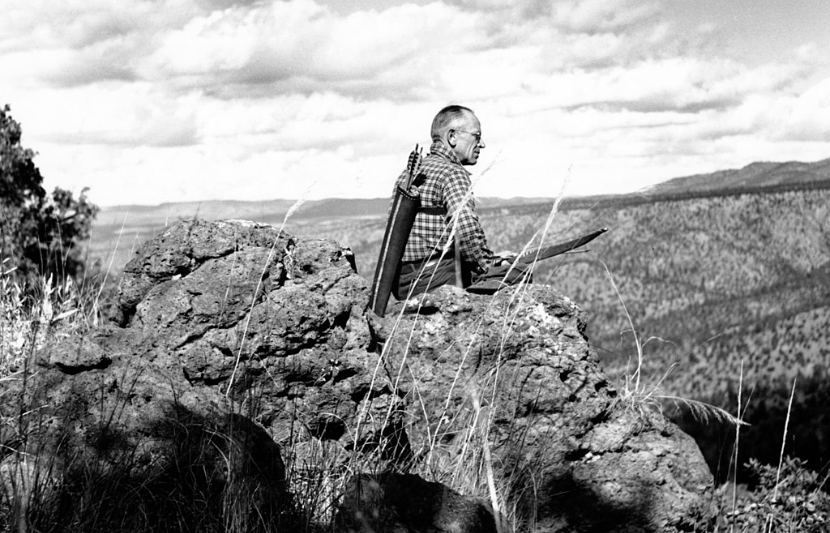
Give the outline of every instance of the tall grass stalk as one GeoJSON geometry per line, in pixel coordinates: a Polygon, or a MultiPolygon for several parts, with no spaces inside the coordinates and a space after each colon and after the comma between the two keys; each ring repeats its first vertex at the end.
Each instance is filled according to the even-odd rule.
{"type": "MultiPolygon", "coordinates": [[[[786,415],[778,466],[776,472],[775,486],[774,486],[772,502],[778,502],[778,496],[781,479],[781,472],[783,463],[789,424],[793,400],[796,387],[797,378],[794,378],[790,396],[788,404],[787,415],[786,415]]],[[[765,529],[768,533],[772,533],[773,517],[771,513],[767,518],[767,522],[765,525],[765,529]]]]}
{"type": "MultiPolygon", "coordinates": [[[[736,512],[737,502],[737,476],[739,465],[739,456],[738,451],[740,448],[740,425],[736,424],[735,429],[735,443],[732,454],[733,458],[733,491],[732,504],[733,512],[736,512]]],[[[740,365],[739,382],[737,402],[737,417],[740,419],[744,419],[741,411],[742,399],[743,371],[744,361],[742,357],[740,365]]]]}
{"type": "MultiPolygon", "coordinates": [[[[425,427],[427,434],[427,449],[422,451],[425,472],[432,472],[432,464],[445,419],[449,413],[454,391],[458,384],[466,361],[471,352],[481,323],[478,323],[471,335],[471,342],[462,351],[462,357],[458,363],[454,377],[449,387],[442,411],[436,416],[437,420],[430,421],[418,386],[419,376],[413,375],[413,392],[425,418],[425,427]]],[[[383,346],[372,372],[369,391],[374,390],[381,368],[389,356],[392,344],[391,340],[399,330],[402,319],[407,311],[416,311],[412,325],[406,336],[403,346],[399,353],[400,358],[392,385],[394,390],[398,389],[404,372],[409,368],[407,360],[413,341],[422,306],[427,296],[420,297],[417,301],[411,301],[412,293],[407,296],[407,302],[410,307],[404,306],[396,316],[388,340],[383,346]]],[[[372,402],[372,396],[370,392],[361,402],[352,438],[358,442],[362,433],[362,425],[366,419],[372,402]]],[[[496,509],[501,509],[498,500],[492,457],[484,459],[488,483],[487,492],[496,509]]],[[[448,227],[447,244],[439,253],[441,257],[447,254],[458,230],[458,216],[452,216],[453,223],[448,227]]],[[[462,493],[470,493],[471,486],[463,487],[459,486],[458,469],[453,469],[454,473],[449,481],[457,489],[461,489],[462,493]]],[[[461,444],[461,460],[456,464],[462,464],[473,434],[471,430],[461,444]]],[[[381,427],[388,423],[392,414],[393,404],[389,403],[385,419],[380,425],[381,427]]],[[[476,417],[473,421],[473,427],[479,427],[478,420],[480,406],[475,411],[476,417]]],[[[471,189],[461,207],[465,207],[472,194],[471,189]]],[[[516,314],[508,313],[506,317],[507,322],[516,314]]],[[[486,432],[481,440],[487,441],[486,432]]],[[[486,446],[487,453],[489,457],[489,446],[486,446]]],[[[353,463],[350,468],[355,468],[353,463]]]]}
{"type": "Polygon", "coordinates": [[[125,228],[128,213],[125,213],[114,247],[110,255],[110,259],[108,265],[93,302],[92,308],[93,326],[98,326],[99,302],[112,270],[117,250],[125,228]]]}
{"type": "Polygon", "coordinates": [[[9,260],[4,260],[0,265],[0,376],[6,376],[21,369],[26,359],[24,352],[32,352],[42,346],[53,331],[59,324],[63,324],[65,329],[77,330],[86,327],[86,320],[71,319],[74,315],[82,316],[81,311],[89,307],[86,293],[69,278],[63,279],[61,283],[56,283],[51,275],[24,280],[16,277],[16,268],[5,266],[9,260]]]}
{"type": "MultiPolygon", "coordinates": [[[[481,416],[482,410],[476,386],[467,395],[473,405],[473,415],[464,439],[454,447],[458,449],[458,455],[449,480],[450,485],[463,493],[480,493],[489,499],[499,518],[509,508],[516,509],[515,503],[507,508],[503,502],[507,497],[506,488],[499,489],[496,484],[496,475],[489,443],[489,433],[495,412],[490,408],[482,421],[481,416]],[[474,479],[467,479],[470,469],[457,467],[471,463],[480,465],[484,486],[480,487],[474,479]],[[474,437],[478,442],[476,448],[480,454],[479,458],[467,457],[474,437]],[[463,472],[468,475],[459,476],[463,472]]],[[[413,376],[415,393],[425,420],[428,446],[423,455],[423,462],[426,472],[431,472],[433,462],[440,447],[439,440],[442,434],[442,427],[450,419],[457,423],[458,413],[450,414],[455,389],[459,386],[465,364],[474,347],[482,322],[473,325],[470,343],[461,350],[461,359],[456,366],[455,373],[446,395],[443,408],[433,421],[428,419],[426,408],[417,385],[419,376],[413,376]]],[[[499,373],[507,340],[520,311],[527,284],[523,282],[511,295],[503,316],[502,336],[496,362],[488,387],[488,393],[492,394],[491,405],[495,402],[499,385],[499,373]]],[[[540,244],[545,241],[562,199],[566,182],[561,194],[553,206],[544,227],[526,243],[521,253],[526,252],[538,238],[540,244]]],[[[419,316],[415,314],[412,326],[406,337],[394,383],[396,390],[404,369],[409,367],[406,362],[419,316]]],[[[392,344],[387,341],[377,362],[370,389],[374,389],[374,381],[392,344]]],[[[448,243],[453,242],[453,236],[457,230],[457,217],[452,217],[456,224],[450,224],[448,243]]],[[[392,331],[396,332],[406,309],[402,309],[396,318],[392,331]]],[[[361,423],[369,406],[368,400],[358,419],[361,423]]],[[[425,296],[417,302],[416,313],[421,309],[425,296]]],[[[445,254],[450,250],[446,246],[441,252],[445,254]]],[[[437,471],[448,471],[443,467],[439,467],[437,471]]],[[[512,477],[508,472],[505,479],[512,477]]],[[[495,299],[488,304],[494,305],[495,299]]],[[[500,531],[506,526],[500,525],[500,531]]],[[[535,266],[535,259],[530,269],[535,266]]]]}
{"type": "MultiPolygon", "coordinates": [[[[326,451],[322,448],[314,466],[320,474],[318,478],[309,480],[309,487],[326,485],[332,488],[322,491],[311,488],[306,494],[318,499],[313,502],[315,515],[322,516],[332,512],[335,495],[339,490],[334,485],[342,485],[346,478],[345,474],[338,476],[332,473],[339,463],[326,464],[326,451]]],[[[52,299],[56,294],[57,288],[53,286],[50,280],[44,280],[42,290],[42,297],[37,308],[37,316],[39,320],[35,321],[35,328],[43,327],[48,329],[58,321],[71,319],[77,311],[70,313],[52,306],[52,299]]],[[[476,414],[478,422],[474,425],[478,428],[478,433],[471,433],[469,439],[481,438],[485,446],[484,450],[483,465],[487,486],[491,501],[495,502],[496,509],[505,509],[500,502],[498,493],[500,489],[496,486],[495,475],[496,465],[494,465],[487,441],[487,434],[481,435],[481,405],[477,401],[478,396],[476,396],[476,414]]],[[[243,335],[234,365],[234,370],[229,381],[228,388],[225,392],[227,396],[233,385],[235,376],[239,366],[253,307],[253,303],[245,322],[243,335]]],[[[301,199],[296,202],[286,215],[277,238],[271,247],[265,269],[269,265],[273,257],[278,240],[283,228],[291,215],[300,207],[305,200],[301,199]]],[[[238,513],[234,512],[226,515],[224,525],[227,530],[237,530],[241,525],[238,513]]],[[[88,519],[94,521],[106,518],[101,514],[105,511],[99,506],[93,505],[84,509],[89,513],[88,519]]],[[[21,411],[20,425],[22,428],[33,413],[31,410],[21,411]]],[[[261,284],[265,272],[264,270],[255,288],[253,302],[262,289],[261,284]]],[[[373,468],[372,464],[352,464],[354,473],[366,468],[373,468]]],[[[108,414],[106,423],[112,423],[120,415],[114,411],[108,414]]],[[[130,459],[125,457],[123,467],[126,473],[129,469],[130,459]]],[[[294,473],[298,476],[302,465],[293,462],[293,466],[297,468],[294,473]]],[[[471,450],[471,440],[465,441],[466,450],[471,450]]],[[[371,391],[363,401],[371,403],[371,391]]],[[[373,386],[378,374],[378,368],[373,374],[373,386]]],[[[134,492],[141,492],[144,487],[133,487],[134,492]]],[[[431,438],[431,447],[435,448],[439,445],[431,438]]],[[[31,487],[27,486],[21,490],[25,492],[31,492],[31,487]]],[[[440,432],[441,426],[440,419],[435,426],[440,432]]],[[[399,376],[404,370],[403,361],[399,370],[399,376]]],[[[230,458],[225,456],[226,464],[230,465],[230,458]]],[[[470,346],[465,352],[465,360],[470,351],[470,346]]],[[[97,493],[94,486],[89,486],[93,493],[97,493]]],[[[307,527],[313,521],[310,517],[307,522],[307,527]]],[[[95,301],[99,298],[101,293],[99,289],[95,301]]],[[[384,357],[383,353],[379,359],[379,364],[384,357]]],[[[453,383],[454,388],[457,384],[458,378],[453,383]]],[[[152,509],[147,509],[146,513],[152,513],[152,509]]],[[[89,475],[94,477],[94,472],[88,472],[89,475]]],[[[399,385],[399,381],[395,380],[395,386],[399,385]]],[[[233,502],[225,502],[227,506],[233,502]]],[[[18,466],[24,465],[21,461],[18,466]]],[[[448,404],[445,409],[450,409],[448,404]]],[[[410,336],[408,344],[412,340],[410,336]]],[[[359,435],[359,430],[355,433],[359,435]]],[[[25,524],[21,527],[26,528],[25,524]]]]}
{"type": "MultiPolygon", "coordinates": [[[[414,308],[416,316],[407,338],[393,386],[394,390],[398,388],[401,377],[406,366],[406,360],[420,313],[423,305],[425,296],[413,302],[413,285],[406,297],[406,303],[397,316],[389,335],[390,340],[398,330],[402,319],[407,310],[407,304],[414,308]]],[[[456,212],[449,214],[453,222],[443,230],[436,242],[441,242],[446,234],[446,241],[439,254],[438,258],[439,262],[449,253],[456,240],[461,210],[469,209],[468,203],[473,199],[473,186],[471,186],[458,206],[456,212]]],[[[354,438],[360,440],[362,424],[371,406],[372,396],[370,392],[360,407],[354,431],[354,438]]],[[[388,356],[388,351],[391,347],[391,343],[387,342],[382,349],[372,374],[368,391],[374,390],[379,371],[388,356]]],[[[392,404],[390,403],[384,423],[388,422],[392,414],[392,404]]],[[[493,163],[482,171],[478,179],[489,171],[495,163],[493,163]]],[[[418,280],[426,273],[426,265],[422,265],[418,280]]],[[[432,282],[437,271],[433,270],[430,275],[428,283],[432,282]]],[[[438,252],[437,247],[432,253],[438,252]]],[[[439,434],[436,429],[435,435],[439,434]]]]}
{"type": "MultiPolygon", "coordinates": [[[[501,522],[501,518],[503,510],[496,487],[493,462],[490,450],[489,435],[489,428],[486,428],[482,442],[482,447],[484,459],[484,465],[486,469],[486,477],[491,505],[498,524],[498,530],[503,530],[501,522]]],[[[473,391],[472,398],[473,406],[476,413],[476,419],[478,415],[482,408],[476,391],[473,391]]],[[[491,409],[491,415],[493,410],[491,409]]]]}
{"type": "MultiPolygon", "coordinates": [[[[274,241],[269,249],[269,253],[264,264],[251,300],[251,305],[246,317],[232,373],[225,392],[226,398],[230,395],[241,360],[254,308],[262,286],[262,280],[264,279],[273,258],[277,244],[289,219],[307,200],[310,193],[319,181],[319,177],[311,183],[300,197],[294,203],[286,213],[274,241]]],[[[291,277],[290,269],[293,268],[293,250],[283,250],[292,261],[290,265],[285,265],[288,272],[286,276],[291,277]]]]}
{"type": "Polygon", "coordinates": [[[654,385],[648,386],[642,383],[642,378],[644,359],[644,346],[652,340],[663,340],[658,337],[652,337],[642,342],[619,290],[607,266],[604,265],[607,277],[619,300],[633,337],[637,358],[636,366],[632,370],[630,354],[628,359],[621,396],[622,400],[627,402],[629,406],[640,410],[647,408],[662,410],[660,402],[668,402],[678,407],[683,406],[689,409],[690,414],[697,420],[706,422],[712,419],[733,424],[736,426],[749,425],[740,418],[733,415],[724,409],[704,402],[672,395],[659,394],[661,384],[672,370],[677,363],[672,364],[657,381],[654,385]]]}
{"type": "MultiPolygon", "coordinates": [[[[471,326],[471,342],[460,349],[461,356],[438,418],[430,420],[419,386],[419,376],[413,376],[413,394],[424,417],[427,436],[422,465],[412,465],[426,475],[444,472],[452,488],[488,499],[498,520],[507,519],[499,527],[500,532],[526,530],[518,515],[517,500],[509,485],[513,472],[503,472],[504,466],[494,461],[490,440],[498,390],[502,387],[500,370],[504,360],[508,340],[524,301],[528,285],[522,284],[512,293],[503,315],[500,343],[493,370],[478,384],[467,385],[463,404],[453,411],[453,395],[463,384],[463,370],[483,326],[481,321],[471,326]],[[441,433],[447,419],[465,422],[466,432],[449,449],[441,441],[441,433]],[[440,462],[451,454],[454,460],[449,464],[440,462]],[[464,404],[472,405],[471,413],[464,413],[464,404]],[[488,396],[491,404],[483,406],[481,399],[488,396]]],[[[310,437],[308,454],[301,456],[292,448],[287,460],[288,478],[305,518],[304,531],[312,530],[313,524],[330,520],[334,512],[337,494],[341,492],[349,475],[383,466],[377,455],[359,458],[361,449],[352,449],[345,464],[341,459],[342,450],[335,450],[322,441],[310,437]]],[[[707,414],[713,406],[699,406],[697,402],[659,394],[661,379],[652,387],[647,386],[643,377],[644,347],[652,338],[642,342],[613,278],[606,267],[608,278],[622,304],[636,346],[636,368],[630,357],[622,396],[636,406],[656,406],[659,399],[675,400],[707,414]]],[[[369,391],[361,401],[354,427],[349,429],[353,442],[358,443],[370,412],[374,390],[384,365],[391,355],[393,335],[398,331],[407,308],[396,316],[388,341],[381,350],[371,375],[369,391]]],[[[307,199],[302,196],[287,212],[272,245],[255,289],[225,394],[230,395],[240,365],[254,306],[262,288],[262,283],[286,224],[307,199]]],[[[407,332],[392,384],[394,396],[406,371],[412,371],[408,357],[414,341],[415,325],[420,318],[419,313],[414,316],[412,329],[407,332]]],[[[525,252],[538,237],[540,244],[545,242],[565,192],[566,180],[543,227],[522,247],[525,252]]],[[[244,525],[238,513],[231,513],[223,524],[226,530],[235,531],[244,525]]],[[[730,416],[739,432],[742,397],[739,390],[738,417],[730,416]]],[[[391,420],[393,405],[390,401],[384,421],[372,420],[382,426],[391,420]]],[[[530,485],[522,488],[533,495],[537,488],[532,470],[530,485]]],[[[450,242],[454,240],[458,217],[452,217],[456,221],[449,230],[450,242]]],[[[300,440],[299,428],[295,436],[293,426],[291,441],[300,440]]],[[[425,301],[422,297],[416,305],[418,312],[425,301]]],[[[290,261],[292,250],[285,250],[290,261]]],[[[271,375],[263,362],[262,368],[271,375]]],[[[62,311],[50,315],[61,316],[62,311]]]]}

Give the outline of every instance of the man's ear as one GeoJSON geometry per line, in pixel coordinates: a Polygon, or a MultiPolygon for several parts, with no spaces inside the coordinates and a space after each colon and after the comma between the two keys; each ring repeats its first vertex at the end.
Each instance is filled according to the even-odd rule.
{"type": "Polygon", "coordinates": [[[451,148],[455,147],[457,143],[456,138],[456,131],[455,129],[451,129],[447,131],[446,138],[447,143],[451,148]]]}

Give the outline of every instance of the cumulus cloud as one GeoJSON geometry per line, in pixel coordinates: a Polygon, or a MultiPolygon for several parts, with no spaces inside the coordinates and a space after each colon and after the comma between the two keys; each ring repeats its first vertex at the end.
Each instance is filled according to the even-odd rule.
{"type": "Polygon", "coordinates": [[[91,186],[101,203],[116,203],[127,193],[132,200],[297,197],[313,182],[318,189],[310,195],[384,196],[414,142],[428,143],[429,122],[437,109],[448,103],[466,103],[479,112],[488,146],[476,171],[482,173],[479,194],[555,195],[566,177],[573,193],[589,193],[605,176],[616,176],[608,191],[639,186],[680,175],[743,164],[780,150],[783,158],[819,158],[826,147],[830,101],[830,44],[817,33],[796,40],[784,57],[729,55],[738,36],[717,20],[695,15],[692,5],[674,11],[653,0],[462,0],[369,2],[374,10],[328,0],[125,0],[116,6],[109,0],[8,0],[0,26],[0,91],[22,123],[45,176],[91,186]]]}
{"type": "Polygon", "coordinates": [[[563,30],[589,33],[621,30],[648,21],[660,12],[660,3],[650,0],[559,0],[555,1],[545,0],[449,0],[449,3],[460,6],[474,13],[483,11],[496,13],[504,23],[506,17],[517,20],[538,22],[541,18],[548,25],[553,24],[563,30]]]}
{"type": "Polygon", "coordinates": [[[587,33],[617,31],[652,20],[661,11],[659,3],[650,1],[646,2],[631,0],[570,0],[556,3],[554,8],[555,20],[569,30],[587,33]]]}
{"type": "Polygon", "coordinates": [[[0,60],[7,73],[29,79],[36,79],[57,87],[89,84],[114,79],[139,79],[134,69],[152,49],[158,35],[192,17],[194,11],[181,0],[163,0],[157,3],[132,1],[120,3],[115,10],[113,4],[105,0],[72,0],[57,3],[46,0],[9,0],[10,6],[4,5],[4,18],[0,19],[0,50],[9,51],[0,60]]]}
{"type": "Polygon", "coordinates": [[[28,118],[27,125],[40,133],[40,138],[50,143],[86,145],[147,146],[175,146],[195,144],[198,140],[197,124],[196,120],[199,98],[198,94],[181,95],[174,98],[159,92],[149,84],[110,82],[88,87],[78,87],[63,90],[61,99],[49,99],[49,91],[38,91],[32,95],[37,98],[36,108],[27,111],[28,118]]]}
{"type": "Polygon", "coordinates": [[[430,72],[437,74],[442,71],[445,49],[465,50],[478,45],[484,37],[473,18],[463,17],[457,9],[438,3],[419,7],[407,4],[380,11],[357,12],[346,16],[338,15],[311,0],[294,0],[215,12],[195,18],[182,28],[168,33],[143,66],[144,75],[151,79],[172,79],[182,86],[208,87],[215,95],[230,98],[297,91],[307,93],[319,90],[337,90],[369,97],[412,97],[425,82],[429,84],[430,72]]]}
{"type": "Polygon", "coordinates": [[[826,78],[809,88],[801,94],[775,102],[776,108],[769,115],[786,118],[784,120],[776,123],[773,129],[773,139],[785,141],[811,141],[821,143],[830,142],[830,113],[826,112],[830,109],[830,78],[826,78]]]}

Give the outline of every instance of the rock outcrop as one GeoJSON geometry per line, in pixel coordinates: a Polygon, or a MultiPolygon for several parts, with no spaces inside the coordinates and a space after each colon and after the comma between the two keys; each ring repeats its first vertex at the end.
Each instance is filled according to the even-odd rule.
{"type": "MultiPolygon", "coordinates": [[[[686,526],[702,513],[703,495],[713,482],[695,442],[652,410],[647,399],[621,401],[604,376],[584,334],[585,320],[576,305],[550,287],[533,285],[487,297],[474,296],[449,286],[430,295],[417,315],[395,307],[386,319],[372,321],[379,337],[386,340],[384,356],[400,392],[415,399],[415,406],[408,409],[406,431],[416,455],[438,464],[454,464],[455,469],[491,467],[498,482],[508,483],[509,504],[543,531],[568,531],[575,527],[596,531],[621,531],[624,523],[636,531],[663,531],[686,526]],[[444,461],[433,459],[436,454],[446,454],[444,461]]],[[[452,478],[445,470],[444,481],[452,478]]]]}
{"type": "MultiPolygon", "coordinates": [[[[140,248],[121,276],[117,326],[62,339],[37,353],[38,374],[12,385],[28,406],[41,406],[24,440],[5,432],[2,444],[52,457],[77,457],[113,468],[129,454],[134,475],[170,485],[171,471],[181,467],[183,453],[199,468],[205,499],[219,498],[223,521],[231,514],[239,524],[287,523],[290,514],[310,513],[304,493],[335,500],[334,491],[362,485],[354,473],[416,474],[460,494],[484,499],[497,520],[540,531],[670,531],[704,519],[712,478],[694,442],[649,408],[647,400],[622,402],[606,379],[584,335],[585,319],[577,307],[555,289],[544,286],[518,287],[491,297],[472,295],[448,286],[429,295],[417,309],[394,306],[382,320],[367,311],[368,288],[343,248],[329,240],[298,240],[265,225],[236,221],[190,221],[176,225],[140,248]],[[246,495],[242,503],[227,504],[229,491],[246,495]]],[[[348,492],[339,511],[340,523],[359,529],[348,502],[362,499],[348,492]]],[[[443,515],[429,530],[452,530],[452,520],[443,515]]],[[[480,504],[472,500],[457,505],[480,513],[480,504]]]]}

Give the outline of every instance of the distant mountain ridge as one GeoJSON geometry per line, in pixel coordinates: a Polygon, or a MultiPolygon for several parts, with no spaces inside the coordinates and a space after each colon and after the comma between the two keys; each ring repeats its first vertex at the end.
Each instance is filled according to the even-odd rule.
{"type": "MultiPolygon", "coordinates": [[[[811,163],[793,161],[785,162],[756,162],[739,169],[731,169],[670,179],[643,191],[622,195],[575,197],[565,199],[562,208],[582,208],[589,205],[598,206],[608,202],[639,203],[668,199],[751,192],[758,190],[783,190],[809,188],[830,188],[830,158],[811,163]]],[[[102,225],[117,225],[127,216],[137,225],[145,225],[194,216],[210,220],[223,219],[247,219],[278,225],[297,201],[277,199],[260,201],[219,200],[197,202],[165,203],[155,206],[122,205],[102,208],[97,221],[102,225]]],[[[303,202],[292,216],[296,219],[372,217],[384,215],[389,205],[389,198],[353,199],[311,200],[303,202]]],[[[477,200],[483,210],[530,204],[553,203],[553,198],[497,198],[483,197],[477,200]]]]}
{"type": "MultiPolygon", "coordinates": [[[[126,216],[130,225],[147,225],[164,226],[166,221],[195,217],[208,220],[229,219],[243,219],[272,224],[280,224],[297,201],[277,199],[261,201],[216,200],[197,202],[164,203],[156,206],[130,205],[103,207],[95,224],[101,226],[120,225],[126,216]]],[[[298,220],[375,217],[385,215],[389,206],[390,198],[354,199],[332,198],[302,202],[290,218],[298,220]]],[[[478,203],[483,209],[550,202],[554,199],[540,198],[479,198],[478,203]]]]}
{"type": "Polygon", "coordinates": [[[649,194],[720,192],[726,190],[787,187],[800,188],[804,186],[818,186],[830,187],[830,158],[815,162],[807,163],[794,161],[784,162],[755,162],[739,169],[731,169],[676,178],[658,184],[648,190],[649,194]]]}

